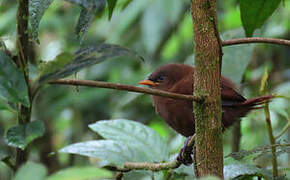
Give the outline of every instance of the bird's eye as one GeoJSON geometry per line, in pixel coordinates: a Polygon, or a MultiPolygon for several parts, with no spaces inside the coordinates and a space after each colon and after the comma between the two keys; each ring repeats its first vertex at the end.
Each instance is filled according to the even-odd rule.
{"type": "Polygon", "coordinates": [[[157,78],[157,82],[160,82],[164,80],[164,76],[160,76],[157,78]]]}

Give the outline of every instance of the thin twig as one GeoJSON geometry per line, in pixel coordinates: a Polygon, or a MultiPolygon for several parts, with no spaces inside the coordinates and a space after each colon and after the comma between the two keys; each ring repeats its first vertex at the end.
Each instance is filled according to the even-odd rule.
{"type": "Polygon", "coordinates": [[[277,139],[281,137],[286,131],[287,133],[288,128],[290,128],[290,119],[288,119],[288,122],[281,131],[281,132],[277,134],[274,138],[277,139]]]}
{"type": "Polygon", "coordinates": [[[193,101],[202,101],[206,98],[204,97],[199,97],[188,95],[174,93],[170,93],[166,91],[159,90],[147,88],[133,86],[115,83],[106,82],[98,81],[86,80],[66,79],[62,79],[58,80],[54,80],[49,82],[51,84],[71,85],[82,86],[95,87],[112,89],[128,91],[149,94],[159,96],[168,97],[176,99],[188,100],[193,101]]]}
{"type": "MultiPolygon", "coordinates": [[[[266,102],[264,108],[266,120],[266,122],[269,138],[270,144],[273,145],[275,144],[275,138],[273,132],[271,121],[271,119],[269,107],[269,102],[266,102]]],[[[271,149],[272,155],[273,177],[278,177],[278,168],[276,152],[276,147],[272,146],[271,149]]],[[[267,84],[268,74],[268,70],[266,69],[261,81],[260,89],[260,93],[263,95],[267,93],[267,84]]]]}
{"type": "Polygon", "coordinates": [[[281,45],[290,46],[290,40],[281,39],[271,38],[254,37],[250,38],[239,38],[235,39],[227,40],[222,41],[222,45],[224,46],[228,46],[232,45],[241,44],[258,43],[266,43],[277,44],[281,45]]]}
{"type": "MultiPolygon", "coordinates": [[[[270,143],[272,145],[276,144],[275,143],[275,139],[273,133],[271,122],[270,116],[269,105],[267,101],[264,108],[265,112],[266,120],[269,137],[270,143]]],[[[272,159],[273,173],[273,177],[278,177],[278,170],[276,151],[276,147],[274,146],[271,147],[272,155],[272,159]]]]}

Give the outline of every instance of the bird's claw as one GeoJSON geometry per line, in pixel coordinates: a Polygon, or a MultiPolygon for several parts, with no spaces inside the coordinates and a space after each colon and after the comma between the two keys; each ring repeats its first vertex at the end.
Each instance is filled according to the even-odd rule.
{"type": "Polygon", "coordinates": [[[193,148],[192,146],[188,146],[188,141],[192,138],[190,137],[192,136],[188,137],[184,144],[184,147],[180,150],[178,155],[177,160],[178,161],[187,166],[191,165],[193,163],[192,156],[191,156],[193,153],[193,148]]]}

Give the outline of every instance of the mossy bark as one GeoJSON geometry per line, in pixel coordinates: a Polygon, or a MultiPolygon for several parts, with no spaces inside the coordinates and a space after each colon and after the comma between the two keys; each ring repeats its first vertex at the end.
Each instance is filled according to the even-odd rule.
{"type": "Polygon", "coordinates": [[[196,148],[195,153],[197,176],[198,177],[209,175],[215,175],[223,178],[223,157],[222,138],[221,115],[221,102],[220,89],[221,67],[222,48],[217,27],[216,2],[215,0],[191,0],[192,10],[192,17],[194,26],[195,62],[194,89],[194,96],[202,96],[206,95],[206,99],[204,103],[194,102],[195,129],[196,135],[196,148]]]}

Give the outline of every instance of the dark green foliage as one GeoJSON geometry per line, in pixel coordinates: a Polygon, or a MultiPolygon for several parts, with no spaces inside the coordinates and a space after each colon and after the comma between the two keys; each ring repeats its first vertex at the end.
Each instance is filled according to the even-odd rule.
{"type": "Polygon", "coordinates": [[[28,90],[25,79],[22,72],[19,70],[13,62],[13,60],[2,51],[0,51],[0,99],[5,99],[6,103],[11,102],[16,103],[20,103],[28,107],[30,106],[28,94],[28,90]]]}
{"type": "Polygon", "coordinates": [[[240,5],[241,17],[244,29],[245,29],[245,33],[247,37],[251,37],[256,29],[261,28],[262,26],[277,8],[281,1],[282,0],[240,0],[240,5]]]}
{"type": "Polygon", "coordinates": [[[34,121],[24,125],[20,125],[13,127],[9,129],[8,130],[6,134],[5,140],[7,144],[8,145],[14,147],[21,148],[23,151],[27,146],[27,145],[37,138],[42,136],[44,134],[45,130],[45,129],[44,125],[42,121],[34,121]]]}
{"type": "Polygon", "coordinates": [[[30,22],[32,29],[32,35],[33,39],[39,43],[38,36],[39,22],[40,24],[41,19],[43,16],[46,10],[50,5],[53,1],[54,0],[29,0],[29,16],[30,22]]]}
{"type": "Polygon", "coordinates": [[[117,0],[107,0],[109,11],[109,21],[111,19],[113,12],[117,2],[117,0]]]}

